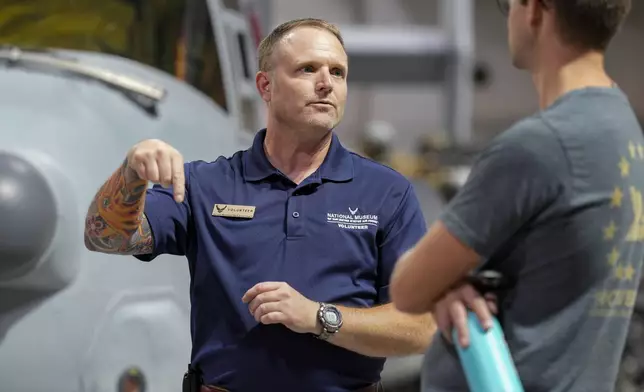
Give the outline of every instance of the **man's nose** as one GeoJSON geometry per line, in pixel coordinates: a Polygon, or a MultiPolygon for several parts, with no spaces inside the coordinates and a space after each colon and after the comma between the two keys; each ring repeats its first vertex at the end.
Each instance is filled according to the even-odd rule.
{"type": "Polygon", "coordinates": [[[323,68],[319,70],[317,83],[316,84],[316,91],[323,92],[329,92],[333,89],[330,72],[324,68],[323,68]]]}

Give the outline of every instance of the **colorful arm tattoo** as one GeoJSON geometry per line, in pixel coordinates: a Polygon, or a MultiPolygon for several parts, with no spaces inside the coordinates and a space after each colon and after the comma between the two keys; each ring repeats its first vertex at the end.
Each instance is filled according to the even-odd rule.
{"type": "Polygon", "coordinates": [[[143,212],[147,185],[147,181],[140,179],[136,173],[127,167],[127,160],[121,167],[111,176],[98,192],[90,207],[86,218],[85,231],[85,244],[88,249],[106,253],[129,254],[143,254],[152,252],[152,237],[149,224],[143,212]]]}

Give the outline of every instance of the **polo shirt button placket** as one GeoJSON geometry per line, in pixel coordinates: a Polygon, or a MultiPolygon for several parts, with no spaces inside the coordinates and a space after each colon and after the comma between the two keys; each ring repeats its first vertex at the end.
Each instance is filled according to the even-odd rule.
{"type": "Polygon", "coordinates": [[[303,234],[303,221],[300,219],[302,212],[303,195],[296,195],[296,192],[294,192],[289,195],[287,203],[287,223],[286,227],[287,233],[287,238],[301,237],[303,234]]]}

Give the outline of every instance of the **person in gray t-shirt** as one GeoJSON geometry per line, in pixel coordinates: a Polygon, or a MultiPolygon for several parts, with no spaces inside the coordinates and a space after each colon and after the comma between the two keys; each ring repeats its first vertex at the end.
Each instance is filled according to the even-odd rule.
{"type": "Polygon", "coordinates": [[[489,313],[484,299],[463,281],[469,272],[491,268],[513,279],[514,285],[507,294],[498,299],[499,316],[509,348],[526,391],[613,391],[639,284],[644,254],[644,136],[627,98],[603,70],[605,49],[630,10],[630,0],[509,0],[509,43],[515,66],[532,72],[542,109],[495,138],[479,156],[466,183],[422,240],[399,261],[390,282],[391,297],[397,309],[411,313],[433,312],[442,333],[434,337],[423,366],[422,390],[426,392],[467,391],[467,384],[449,333],[453,326],[459,331],[459,344],[468,345],[465,320],[466,307],[476,312],[485,328],[489,328],[489,313]]]}

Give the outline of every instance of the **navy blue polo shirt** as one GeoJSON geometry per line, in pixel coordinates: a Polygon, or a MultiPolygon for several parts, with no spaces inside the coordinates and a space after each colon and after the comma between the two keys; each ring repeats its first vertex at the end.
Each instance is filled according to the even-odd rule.
{"type": "Polygon", "coordinates": [[[171,191],[156,185],[147,192],[145,210],[154,237],[154,254],[137,257],[147,262],[162,254],[187,256],[191,275],[191,301],[192,363],[201,367],[205,382],[237,391],[256,391],[264,389],[290,391],[351,391],[378,381],[385,359],[364,356],[320,340],[309,334],[298,334],[281,325],[262,325],[257,323],[242,300],[243,293],[256,284],[265,281],[284,281],[311,300],[362,308],[387,303],[389,279],[396,260],[419,240],[426,230],[426,224],[412,186],[406,178],[391,169],[347,151],[334,134],[329,152],[320,168],[298,186],[271,165],[265,155],[263,145],[266,130],[260,130],[249,150],[237,152],[230,158],[220,157],[213,162],[195,161],[185,164],[186,198],[181,204],[173,200],[171,191]],[[253,218],[216,216],[214,205],[255,206],[253,218]]]}

